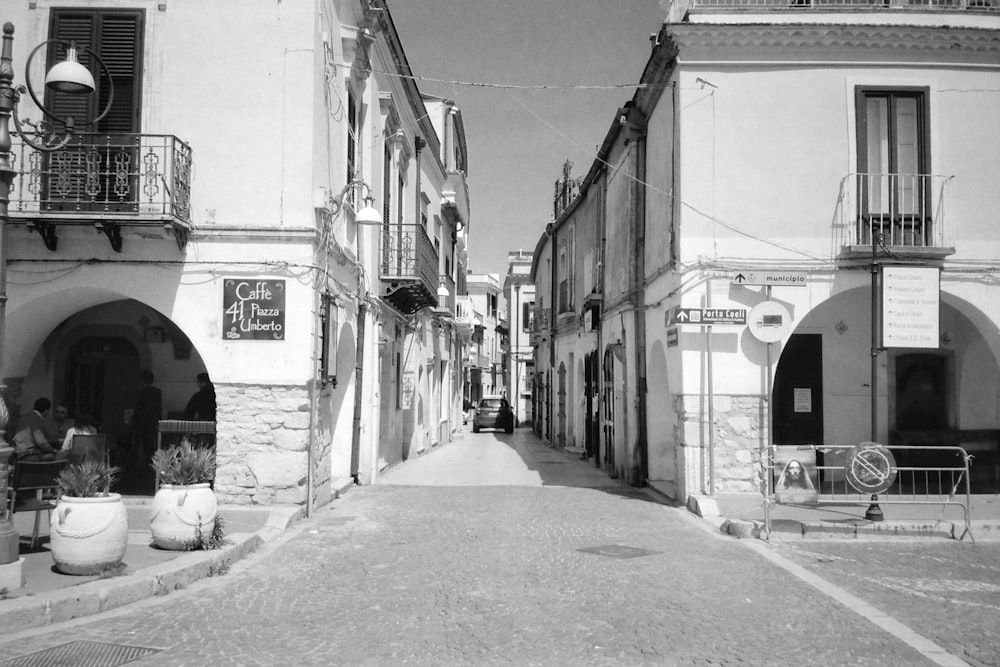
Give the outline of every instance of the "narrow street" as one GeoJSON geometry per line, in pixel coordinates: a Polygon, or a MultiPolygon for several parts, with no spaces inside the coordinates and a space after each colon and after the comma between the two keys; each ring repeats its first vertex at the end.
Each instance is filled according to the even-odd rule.
{"type": "Polygon", "coordinates": [[[74,642],[103,642],[137,648],[135,665],[394,665],[398,664],[639,665],[853,665],[998,664],[998,544],[962,545],[942,542],[742,541],[717,534],[706,522],[643,491],[620,486],[585,462],[549,448],[523,428],[512,434],[466,432],[461,439],[390,471],[379,486],[357,487],[226,573],[183,590],[114,612],[4,638],[0,665],[77,663],[31,662],[29,654],[74,642]],[[878,625],[865,618],[866,605],[843,600],[853,596],[889,614],[878,625]],[[799,569],[825,579],[820,588],[794,574],[799,569]]]}

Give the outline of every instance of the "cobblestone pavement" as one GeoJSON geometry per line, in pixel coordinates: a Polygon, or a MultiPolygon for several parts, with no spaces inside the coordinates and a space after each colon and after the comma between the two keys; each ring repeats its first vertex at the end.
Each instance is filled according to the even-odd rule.
{"type": "Polygon", "coordinates": [[[772,542],[773,549],[828,581],[862,598],[972,665],[1000,665],[1000,544],[993,542],[975,544],[946,540],[785,540],[772,542]]]}
{"type": "MultiPolygon", "coordinates": [[[[522,430],[513,435],[476,434],[402,466],[381,485],[355,488],[222,576],[128,608],[2,639],[0,656],[22,656],[80,639],[160,649],[134,665],[453,665],[476,664],[561,665],[933,665],[925,654],[798,578],[758,549],[774,550],[834,578],[850,579],[849,561],[863,544],[823,545],[832,555],[819,557],[804,544],[748,547],[745,543],[718,534],[684,510],[665,506],[641,490],[624,488],[581,461],[548,449],[522,430]],[[461,485],[463,456],[481,466],[489,462],[496,474],[482,478],[483,469],[468,470],[476,485],[461,485]],[[450,485],[433,485],[438,474],[450,485]]],[[[862,584],[859,595],[875,588],[880,596],[898,595],[915,625],[930,619],[921,608],[936,601],[862,584]]],[[[996,591],[985,589],[962,599],[978,602],[995,618],[996,591]]],[[[986,664],[986,641],[996,645],[994,633],[979,640],[986,664]]],[[[882,564],[889,571],[894,557],[887,547],[882,564]]],[[[934,577],[930,560],[920,570],[934,577]]],[[[944,635],[931,624],[924,632],[944,635]]],[[[945,547],[932,553],[949,558],[945,547]]]]}

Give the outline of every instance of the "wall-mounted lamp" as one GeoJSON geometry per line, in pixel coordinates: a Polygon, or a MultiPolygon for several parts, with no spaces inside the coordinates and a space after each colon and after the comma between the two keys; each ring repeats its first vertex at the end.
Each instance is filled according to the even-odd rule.
{"type": "Polygon", "coordinates": [[[383,223],[381,214],[374,206],[374,198],[371,194],[371,187],[361,179],[355,179],[345,185],[338,195],[331,200],[333,215],[337,214],[342,210],[345,199],[349,193],[356,191],[364,202],[364,206],[357,210],[355,216],[355,224],[379,225],[383,223]]]}

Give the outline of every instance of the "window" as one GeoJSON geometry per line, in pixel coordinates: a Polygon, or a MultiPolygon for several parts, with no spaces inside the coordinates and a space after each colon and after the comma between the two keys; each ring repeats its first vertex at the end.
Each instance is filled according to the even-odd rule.
{"type": "MultiPolygon", "coordinates": [[[[102,133],[133,133],[139,131],[139,120],[142,62],[142,43],[144,16],[143,10],[94,10],[53,8],[50,14],[50,39],[76,42],[81,62],[93,73],[97,89],[95,95],[76,95],[47,91],[46,105],[55,110],[55,115],[61,117],[72,116],[77,123],[77,132],[83,129],[80,124],[85,118],[94,118],[107,107],[112,90],[107,74],[85,49],[96,52],[107,67],[113,79],[113,96],[108,114],[97,124],[96,131],[102,133]]],[[[65,57],[65,46],[53,42],[49,46],[47,61],[50,66],[65,57]]]]}
{"type": "Polygon", "coordinates": [[[391,220],[391,211],[392,169],[392,144],[388,141],[384,141],[383,160],[382,189],[383,204],[382,217],[384,226],[387,228],[391,220]]]}
{"type": "Polygon", "coordinates": [[[869,243],[872,230],[882,233],[889,245],[926,245],[929,238],[931,178],[929,174],[929,154],[927,94],[925,89],[861,89],[857,93],[858,158],[858,195],[861,206],[861,240],[869,243]]]}
{"type": "Polygon", "coordinates": [[[568,227],[565,240],[559,243],[557,254],[558,290],[558,305],[560,313],[571,312],[574,307],[574,279],[575,235],[574,227],[568,227]]]}
{"type": "MultiPolygon", "coordinates": [[[[94,95],[74,95],[46,90],[45,104],[60,118],[73,117],[77,134],[64,150],[45,155],[42,179],[44,209],[51,210],[135,211],[139,170],[139,147],[140,107],[144,14],[142,10],[98,10],[53,8],[50,14],[49,39],[76,42],[80,60],[94,75],[96,90],[94,95]],[[96,53],[104,63],[106,71],[86,49],[96,53]],[[96,118],[105,114],[95,125],[87,126],[85,122],[96,118]]],[[[53,64],[65,57],[65,47],[62,43],[50,42],[46,62],[53,64]]],[[[62,123],[56,123],[58,131],[63,130],[62,123]]]]}
{"type": "Polygon", "coordinates": [[[357,177],[358,168],[357,161],[358,112],[356,99],[353,90],[348,89],[347,113],[348,126],[347,149],[347,182],[350,183],[357,177]]]}

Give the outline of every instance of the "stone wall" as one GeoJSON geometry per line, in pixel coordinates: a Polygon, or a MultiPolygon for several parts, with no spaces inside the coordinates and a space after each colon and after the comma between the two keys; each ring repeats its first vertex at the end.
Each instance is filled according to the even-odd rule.
{"type": "Polygon", "coordinates": [[[245,504],[302,504],[306,501],[310,413],[308,388],[302,386],[216,385],[218,410],[217,419],[217,468],[215,490],[220,503],[245,504]]]}
{"type": "MultiPolygon", "coordinates": [[[[714,479],[715,493],[743,492],[759,492],[761,481],[759,454],[763,440],[766,436],[767,404],[763,396],[731,395],[716,395],[713,399],[714,479]]],[[[707,471],[687,470],[686,478],[693,481],[704,475],[704,484],[689,484],[688,493],[700,493],[701,486],[707,486],[708,436],[702,420],[708,418],[707,399],[699,395],[686,395],[674,405],[679,410],[678,423],[683,425],[683,447],[700,448],[704,465],[700,465],[697,457],[686,457],[686,466],[695,465],[707,471]]]]}

